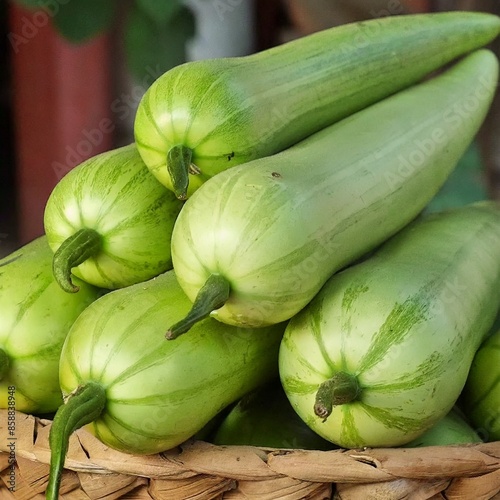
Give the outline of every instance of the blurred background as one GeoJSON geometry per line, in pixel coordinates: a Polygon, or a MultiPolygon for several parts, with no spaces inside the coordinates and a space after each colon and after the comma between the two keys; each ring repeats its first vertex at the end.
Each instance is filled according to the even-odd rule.
{"type": "MultiPolygon", "coordinates": [[[[211,57],[240,56],[268,48],[322,29],[354,21],[411,13],[456,10],[476,10],[500,14],[500,2],[491,0],[166,0],[12,0],[0,2],[0,28],[2,32],[0,58],[0,257],[43,233],[43,210],[51,191],[60,178],[72,168],[91,156],[133,141],[133,122],[137,106],[144,92],[158,76],[172,67],[186,61],[211,57]]],[[[461,161],[455,172],[427,210],[436,210],[490,197],[500,199],[500,143],[496,140],[500,126],[500,104],[497,98],[478,137],[461,161]]],[[[499,46],[490,47],[498,53],[499,46]]]]}

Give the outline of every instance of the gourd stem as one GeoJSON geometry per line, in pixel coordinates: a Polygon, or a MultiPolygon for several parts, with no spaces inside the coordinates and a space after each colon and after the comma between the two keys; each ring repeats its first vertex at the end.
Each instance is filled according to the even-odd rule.
{"type": "Polygon", "coordinates": [[[170,340],[174,339],[186,332],[197,322],[209,316],[212,311],[222,307],[229,297],[230,293],[230,284],[226,278],[217,274],[211,274],[198,293],[191,309],[185,318],[173,325],[166,334],[166,338],[170,340]]]}
{"type": "Polygon", "coordinates": [[[337,372],[334,376],[321,384],[316,394],[314,409],[315,414],[320,417],[325,421],[331,413],[334,406],[345,404],[356,400],[361,392],[361,388],[356,377],[346,372],[337,372]]]}
{"type": "Polygon", "coordinates": [[[49,442],[51,453],[50,467],[48,485],[46,491],[46,500],[57,500],[59,497],[59,489],[66,456],[69,444],[69,439],[72,433],[83,426],[97,419],[104,410],[106,402],[106,394],[105,390],[101,385],[94,382],[87,382],[86,384],[78,387],[76,391],[69,396],[64,405],[60,407],[55,414],[49,435],[49,442]]]}
{"type": "Polygon", "coordinates": [[[82,228],[64,241],[54,254],[52,266],[54,277],[62,289],[67,292],[72,293],[78,292],[79,287],[73,284],[71,277],[71,269],[79,265],[91,257],[95,255],[101,250],[102,242],[101,236],[97,231],[87,228],[82,228]]]}
{"type": "Polygon", "coordinates": [[[10,367],[10,359],[8,355],[5,351],[4,349],[0,349],[0,380],[2,380],[7,373],[10,367]]]}
{"type": "Polygon", "coordinates": [[[189,173],[200,172],[197,170],[193,170],[191,165],[192,155],[192,150],[184,145],[178,145],[171,147],[167,154],[167,169],[169,173],[174,193],[178,199],[183,200],[187,199],[187,193],[189,182],[189,173]]]}

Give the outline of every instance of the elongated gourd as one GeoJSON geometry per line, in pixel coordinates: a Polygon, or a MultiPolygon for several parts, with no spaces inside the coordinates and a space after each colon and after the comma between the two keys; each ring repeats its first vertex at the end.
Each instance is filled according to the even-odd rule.
{"type": "Polygon", "coordinates": [[[319,132],[284,152],[227,170],[207,181],[185,204],[175,224],[172,239],[173,265],[181,285],[194,304],[189,316],[168,330],[167,337],[174,338],[186,331],[199,318],[209,314],[225,323],[243,326],[263,326],[289,319],[307,304],[330,276],[375,247],[409,223],[428,203],[443,184],[470,143],[488,111],[497,83],[498,61],[492,52],[482,49],[470,55],[440,76],[383,100],[319,132]]]}
{"type": "MultiPolygon", "coordinates": [[[[485,441],[496,441],[500,439],[500,325],[496,324],[491,333],[481,346],[474,358],[461,399],[461,407],[485,441]]],[[[499,302],[497,290],[497,302],[499,302]]]]}
{"type": "Polygon", "coordinates": [[[52,274],[52,253],[45,236],[41,236],[18,249],[0,260],[0,408],[11,408],[28,413],[49,413],[55,411],[62,403],[62,395],[59,385],[58,369],[60,353],[66,336],[71,326],[78,316],[87,306],[102,294],[100,290],[75,278],[75,282],[81,287],[80,294],[70,295],[60,289],[52,274]]]}
{"type": "Polygon", "coordinates": [[[498,293],[500,286],[500,204],[486,201],[432,215],[414,222],[386,243],[370,258],[333,276],[308,306],[289,322],[280,349],[279,367],[282,384],[293,407],[305,422],[318,434],[342,447],[387,447],[403,445],[418,437],[447,414],[455,404],[463,388],[475,354],[491,327],[499,308],[498,293]]]}
{"type": "Polygon", "coordinates": [[[173,226],[182,204],[174,195],[157,181],[144,164],[134,143],[95,156],[75,167],[60,180],[53,190],[46,204],[44,216],[44,225],[49,244],[54,252],[54,277],[66,292],[78,292],[78,287],[72,281],[72,273],[87,282],[102,288],[115,289],[142,282],[172,268],[170,245],[173,226]]]}
{"type": "Polygon", "coordinates": [[[230,167],[276,153],[333,123],[416,82],[456,58],[488,43],[499,34],[500,19],[492,14],[465,12],[448,12],[389,17],[350,24],[322,31],[249,56],[189,62],[168,71],[154,82],[139,103],[134,126],[135,138],[140,154],[155,176],[181,199],[188,197],[207,179],[230,167]]]}
{"type": "Polygon", "coordinates": [[[106,445],[127,453],[152,454],[175,447],[192,436],[224,408],[255,388],[278,376],[278,352],[285,325],[276,325],[263,331],[230,327],[209,318],[197,325],[197,334],[173,342],[165,342],[163,335],[165,322],[176,321],[189,309],[190,302],[178,285],[174,273],[170,271],[149,281],[111,292],[95,302],[77,319],[66,340],[60,360],[60,384],[67,401],[57,412],[50,431],[51,469],[47,498],[55,500],[70,434],[83,425],[106,445]]]}

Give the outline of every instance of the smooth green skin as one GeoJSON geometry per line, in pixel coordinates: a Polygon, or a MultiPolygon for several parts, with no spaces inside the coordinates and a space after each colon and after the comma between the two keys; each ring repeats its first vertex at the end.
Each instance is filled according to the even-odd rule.
{"type": "Polygon", "coordinates": [[[190,302],[178,285],[174,273],[170,271],[144,283],[111,292],[92,304],[78,319],[69,333],[61,355],[60,370],[60,383],[64,394],[69,394],[81,384],[92,381],[105,388],[107,401],[105,410],[98,419],[88,426],[88,430],[108,446],[128,453],[151,454],[175,447],[196,433],[224,408],[258,386],[277,376],[277,362],[279,345],[285,325],[281,324],[264,330],[240,329],[224,325],[210,318],[196,325],[196,334],[168,342],[165,338],[166,325],[181,318],[190,307],[190,302]]]}
{"type": "Polygon", "coordinates": [[[172,239],[172,260],[181,286],[192,301],[211,274],[219,274],[229,281],[231,292],[226,304],[210,314],[227,325],[262,326],[289,319],[307,304],[331,275],[374,248],[410,222],[427,204],[443,184],[472,140],[487,112],[497,85],[498,63],[492,52],[483,49],[470,55],[440,76],[390,97],[319,132],[284,152],[224,171],[207,181],[185,204],[175,224],[172,239]],[[475,105],[466,109],[467,102],[475,105]]]}
{"type": "Polygon", "coordinates": [[[174,195],[157,181],[144,164],[134,143],[95,156],[77,166],[58,182],[47,201],[44,217],[45,231],[51,248],[55,252],[65,240],[82,228],[94,229],[102,236],[102,246],[100,251],[72,270],[74,274],[89,283],[106,289],[116,289],[144,281],[172,268],[170,245],[173,224],[183,204],[174,195]]]}
{"type": "Polygon", "coordinates": [[[454,407],[448,414],[417,438],[403,446],[408,447],[441,446],[479,443],[483,442],[478,434],[465,419],[461,412],[454,407]]]}
{"type": "Polygon", "coordinates": [[[15,386],[15,409],[27,413],[49,413],[56,410],[62,402],[62,395],[59,386],[58,370],[59,358],[64,340],[71,326],[81,312],[103,292],[75,278],[81,288],[79,294],[69,294],[61,290],[52,275],[52,252],[46,241],[46,237],[42,236],[25,245],[0,261],[0,348],[7,354],[10,367],[0,380],[0,408],[8,408],[9,386],[15,386]]]}
{"type": "Polygon", "coordinates": [[[236,165],[279,152],[315,132],[397,91],[410,86],[457,57],[487,44],[499,34],[500,19],[489,13],[451,12],[402,16],[393,16],[350,24],[322,31],[250,56],[190,62],[172,69],[161,76],[152,84],[139,104],[134,125],[135,137],[139,151],[145,162],[162,184],[173,190],[167,167],[167,153],[174,145],[184,145],[193,150],[192,161],[202,173],[189,176],[188,197],[213,175],[236,165]]]}
{"type": "Polygon", "coordinates": [[[500,441],[500,331],[497,327],[493,333],[487,338],[475,355],[461,399],[463,410],[482,436],[485,441],[500,441]]]}
{"type": "Polygon", "coordinates": [[[289,322],[280,349],[279,367],[282,384],[291,404],[304,421],[321,436],[344,448],[401,446],[419,436],[446,415],[456,402],[464,386],[474,355],[491,327],[498,310],[498,291],[500,287],[500,206],[492,202],[483,202],[416,221],[386,243],[370,258],[332,277],[309,305],[289,322]],[[336,406],[325,420],[314,414],[315,397],[319,386],[340,370],[355,376],[361,388],[360,395],[351,402],[336,406]]]}
{"type": "Polygon", "coordinates": [[[311,430],[300,418],[293,409],[288,400],[278,379],[244,396],[231,410],[217,428],[211,441],[218,445],[242,445],[275,448],[330,450],[336,447],[323,439],[311,430]]]}

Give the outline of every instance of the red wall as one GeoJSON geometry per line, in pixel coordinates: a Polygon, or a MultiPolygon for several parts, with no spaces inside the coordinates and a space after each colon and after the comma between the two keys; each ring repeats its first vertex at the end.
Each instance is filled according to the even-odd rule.
{"type": "Polygon", "coordinates": [[[43,212],[47,198],[58,180],[72,167],[89,157],[111,148],[113,141],[110,104],[111,100],[110,69],[110,41],[106,35],[81,45],[72,45],[55,32],[47,12],[27,10],[11,5],[9,38],[12,52],[13,115],[15,131],[19,239],[22,244],[43,233],[43,212]]]}

